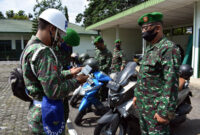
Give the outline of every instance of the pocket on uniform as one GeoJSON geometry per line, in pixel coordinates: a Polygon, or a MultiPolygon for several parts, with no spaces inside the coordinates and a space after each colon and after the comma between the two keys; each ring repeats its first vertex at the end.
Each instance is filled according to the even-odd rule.
{"type": "Polygon", "coordinates": [[[149,61],[144,61],[143,64],[144,68],[144,72],[149,73],[157,72],[157,70],[158,70],[156,66],[157,66],[157,61],[151,60],[149,61]]]}

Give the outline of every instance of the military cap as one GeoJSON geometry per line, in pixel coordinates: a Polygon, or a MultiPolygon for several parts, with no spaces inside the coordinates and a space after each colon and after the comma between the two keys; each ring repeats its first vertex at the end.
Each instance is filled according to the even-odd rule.
{"type": "Polygon", "coordinates": [[[102,37],[100,36],[96,37],[94,40],[94,44],[97,43],[103,43],[104,42],[102,37]]]}
{"type": "Polygon", "coordinates": [[[66,36],[63,37],[64,42],[68,44],[66,45],[74,46],[78,46],[80,43],[80,37],[76,31],[70,28],[68,28],[66,32],[66,36]]]}
{"type": "Polygon", "coordinates": [[[115,40],[115,43],[121,43],[121,41],[122,40],[119,39],[115,40]]]}
{"type": "Polygon", "coordinates": [[[159,12],[153,12],[151,13],[147,13],[142,16],[138,19],[138,25],[142,26],[144,24],[155,22],[162,22],[163,14],[159,12]]]}

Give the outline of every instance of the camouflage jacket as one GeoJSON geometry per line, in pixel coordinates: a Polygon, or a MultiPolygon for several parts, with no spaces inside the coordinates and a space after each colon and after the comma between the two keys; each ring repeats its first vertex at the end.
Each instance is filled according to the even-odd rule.
{"type": "MultiPolygon", "coordinates": [[[[45,94],[48,98],[55,99],[61,99],[65,98],[70,91],[73,90],[78,87],[78,83],[76,79],[66,79],[66,75],[70,73],[67,70],[67,74],[61,70],[62,66],[62,64],[58,61],[56,61],[55,57],[52,52],[53,50],[49,47],[45,45],[41,42],[41,43],[30,45],[25,51],[22,61],[22,65],[23,75],[26,87],[28,89],[29,93],[33,98],[40,101],[45,94]],[[33,54],[39,49],[41,49],[34,59],[32,58],[33,54]],[[33,67],[37,76],[37,78],[34,74],[31,68],[31,64],[33,67]]],[[[34,35],[29,42],[33,40],[38,40],[34,35]]]]}
{"type": "Polygon", "coordinates": [[[135,90],[135,95],[137,98],[137,104],[140,109],[146,112],[154,110],[156,112],[162,117],[171,119],[173,117],[175,110],[177,101],[178,91],[178,73],[179,67],[181,63],[180,50],[176,47],[174,43],[168,40],[164,37],[160,42],[152,46],[148,46],[145,51],[143,58],[140,63],[141,64],[139,73],[138,75],[137,86],[135,90]]]}
{"type": "Polygon", "coordinates": [[[119,50],[116,48],[115,47],[113,54],[111,67],[111,71],[114,72],[119,72],[121,69],[121,67],[125,67],[126,62],[125,59],[124,55],[123,50],[119,50]]]}
{"type": "Polygon", "coordinates": [[[106,47],[106,49],[102,51],[98,49],[95,50],[95,58],[98,62],[99,66],[99,70],[105,72],[106,74],[110,72],[110,68],[112,59],[112,54],[106,47]]]}
{"type": "MultiPolygon", "coordinates": [[[[27,89],[30,95],[31,96],[32,96],[34,100],[38,100],[41,101],[43,96],[45,95],[49,98],[54,99],[65,99],[63,100],[64,106],[64,113],[65,121],[67,120],[69,111],[68,106],[68,101],[66,97],[68,93],[78,87],[78,83],[76,79],[67,79],[68,75],[69,77],[70,71],[68,70],[62,70],[63,64],[66,63],[67,65],[67,61],[63,55],[59,50],[54,50],[47,46],[42,43],[34,36],[32,36],[31,40],[29,40],[28,44],[33,41],[38,40],[38,43],[35,43],[27,47],[24,53],[24,55],[22,59],[22,66],[24,81],[27,89]],[[34,69],[35,75],[33,72],[33,67],[34,69]],[[32,64],[32,69],[31,67],[32,64]]],[[[27,117],[28,119],[29,125],[34,133],[39,134],[45,134],[43,128],[42,123],[41,108],[37,106],[35,106],[31,104],[27,117]]]]}

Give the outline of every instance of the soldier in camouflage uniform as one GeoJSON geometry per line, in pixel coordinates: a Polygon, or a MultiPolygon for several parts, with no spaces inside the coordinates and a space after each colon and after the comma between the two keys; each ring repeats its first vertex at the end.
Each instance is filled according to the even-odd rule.
{"type": "MultiPolygon", "coordinates": [[[[110,69],[112,57],[112,53],[107,49],[103,39],[101,36],[99,36],[94,40],[94,44],[96,48],[95,54],[95,58],[98,62],[99,66],[99,71],[102,71],[107,74],[110,73],[110,69]]],[[[99,91],[100,101],[105,101],[106,97],[107,99],[108,91],[108,87],[107,89],[106,84],[104,84],[99,91]]]]}
{"type": "Polygon", "coordinates": [[[143,38],[151,44],[146,48],[143,58],[140,63],[140,70],[138,75],[137,86],[135,90],[135,96],[133,100],[133,103],[139,112],[140,123],[142,135],[169,135],[170,133],[169,121],[173,118],[175,113],[177,101],[178,91],[178,70],[181,63],[180,51],[176,45],[165,37],[164,38],[163,32],[162,19],[163,15],[158,12],[151,13],[145,14],[139,18],[138,23],[141,27],[142,33],[143,38]]]}
{"type": "Polygon", "coordinates": [[[113,54],[112,62],[111,67],[111,71],[112,73],[119,72],[124,69],[125,65],[126,62],[124,57],[123,50],[121,48],[121,40],[119,39],[115,41],[115,46],[113,54]]]}
{"type": "MultiPolygon", "coordinates": [[[[72,77],[70,71],[69,69],[68,71],[68,67],[70,67],[71,55],[72,52],[71,51],[73,46],[78,46],[80,43],[80,37],[76,31],[70,28],[68,28],[66,32],[66,36],[63,37],[64,41],[64,42],[60,44],[59,42],[58,45],[54,46],[53,49],[57,57],[59,62],[60,62],[62,66],[63,72],[66,72],[66,76],[67,78],[71,78],[72,77]]],[[[69,110],[68,97],[65,97],[63,102],[64,106],[64,110],[65,112],[64,114],[65,122],[67,121],[69,113],[69,110]]],[[[74,67],[73,69],[75,69],[74,67]]]]}
{"type": "Polygon", "coordinates": [[[105,72],[107,75],[110,71],[110,69],[112,58],[112,53],[107,49],[105,43],[104,45],[104,41],[101,36],[99,36],[94,40],[94,44],[96,48],[95,53],[95,59],[98,61],[99,65],[99,70],[105,72]]]}
{"type": "MultiPolygon", "coordinates": [[[[67,79],[67,76],[71,75],[71,76],[75,75],[80,72],[81,68],[66,71],[62,70],[62,64],[57,58],[52,48],[58,43],[55,41],[61,41],[61,38],[64,34],[66,28],[64,23],[58,23],[60,24],[64,24],[63,27],[56,25],[56,21],[65,21],[66,19],[63,14],[59,11],[55,9],[47,9],[40,15],[39,19],[38,30],[37,34],[30,39],[26,48],[25,49],[24,54],[22,58],[22,66],[23,74],[25,85],[28,91],[28,94],[32,97],[34,101],[41,101],[44,95],[51,99],[62,99],[62,100],[66,97],[68,93],[76,88],[81,84],[85,82],[88,77],[83,75],[76,76],[76,78],[67,79]],[[55,20],[48,20],[49,14],[51,18],[55,18],[55,20]]],[[[45,135],[42,122],[42,116],[41,107],[34,104],[31,104],[29,108],[28,116],[27,116],[30,129],[31,129],[32,134],[45,135]]]]}

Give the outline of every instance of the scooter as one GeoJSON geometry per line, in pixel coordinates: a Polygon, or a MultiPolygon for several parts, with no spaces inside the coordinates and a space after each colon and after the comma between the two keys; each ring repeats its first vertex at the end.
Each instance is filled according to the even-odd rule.
{"type": "Polygon", "coordinates": [[[70,100],[70,104],[72,107],[76,107],[78,103],[78,101],[82,99],[87,91],[91,89],[90,88],[89,85],[82,85],[84,86],[80,86],[74,91],[70,100]]]}
{"type": "MultiPolygon", "coordinates": [[[[108,99],[108,104],[110,108],[111,109],[98,120],[98,124],[95,129],[94,131],[94,135],[126,135],[124,134],[133,135],[139,135],[140,133],[139,121],[138,112],[134,109],[132,100],[134,96],[134,89],[136,85],[136,74],[135,69],[137,65],[135,62],[129,62],[126,66],[124,70],[119,73],[114,79],[108,82],[107,87],[109,88],[108,99]]],[[[170,122],[170,125],[178,125],[184,122],[186,118],[186,114],[190,112],[192,108],[190,100],[191,93],[188,87],[184,87],[186,88],[184,89],[178,93],[178,106],[176,110],[176,114],[175,119],[170,122]]]]}
{"type": "Polygon", "coordinates": [[[96,110],[95,114],[98,115],[102,115],[106,112],[107,112],[106,108],[96,97],[100,88],[101,88],[104,83],[106,83],[112,79],[104,73],[99,71],[95,71],[95,72],[90,74],[88,79],[86,83],[80,88],[80,91],[85,91],[84,96],[79,106],[79,112],[76,117],[75,119],[75,123],[78,125],[80,125],[83,117],[84,117],[85,114],[91,110],[91,106],[94,105],[96,110]]]}

